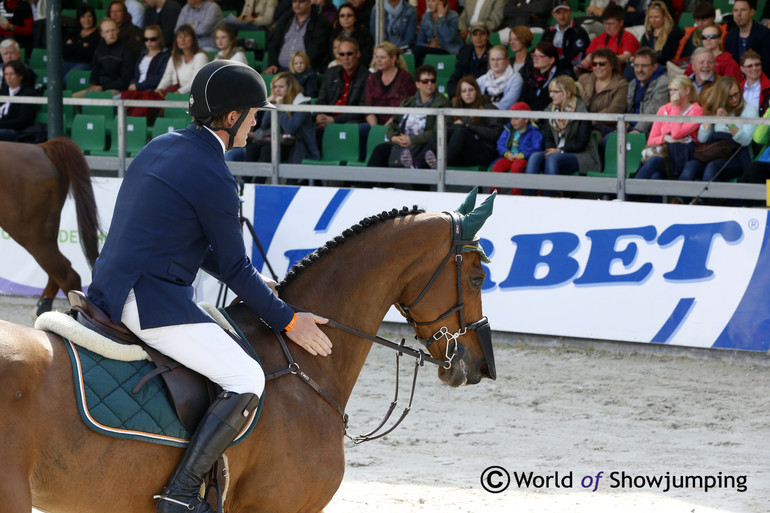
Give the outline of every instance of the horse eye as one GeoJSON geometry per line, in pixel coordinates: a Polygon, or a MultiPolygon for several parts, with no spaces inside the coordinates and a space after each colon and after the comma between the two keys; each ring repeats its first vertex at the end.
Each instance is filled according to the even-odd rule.
{"type": "Polygon", "coordinates": [[[475,278],[471,278],[471,284],[475,287],[479,288],[483,285],[484,279],[483,277],[477,277],[475,278]]]}

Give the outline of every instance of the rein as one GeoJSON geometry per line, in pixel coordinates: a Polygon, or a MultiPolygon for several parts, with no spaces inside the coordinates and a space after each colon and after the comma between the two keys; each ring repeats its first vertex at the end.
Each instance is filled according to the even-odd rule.
{"type": "MultiPolygon", "coordinates": [[[[453,359],[458,356],[462,359],[465,349],[457,340],[469,331],[477,331],[489,368],[491,376],[495,377],[494,362],[491,344],[491,329],[486,316],[466,326],[462,296],[462,251],[465,246],[478,244],[476,240],[467,240],[462,238],[459,216],[454,212],[448,212],[452,223],[452,245],[449,251],[417,298],[410,305],[397,304],[396,306],[406,319],[408,324],[414,328],[440,322],[455,312],[459,313],[460,329],[452,334],[444,325],[428,339],[420,338],[416,333],[415,338],[428,348],[435,342],[446,337],[445,360],[435,358],[421,349],[414,349],[405,345],[405,338],[397,343],[378,336],[373,336],[329,318],[326,326],[339,329],[396,351],[396,380],[395,395],[385,415],[378,425],[370,432],[353,437],[347,433],[349,417],[331,396],[314,380],[303,371],[292,356],[282,334],[275,332],[281,347],[288,361],[288,367],[266,376],[267,381],[291,374],[299,377],[333,407],[342,418],[345,436],[356,444],[378,439],[392,432],[404,419],[411,410],[419,368],[423,366],[426,361],[447,369],[451,368],[453,359]],[[433,321],[416,321],[409,311],[423,299],[453,255],[456,261],[458,302],[433,321]],[[398,404],[400,358],[405,354],[416,359],[410,394],[409,401],[398,420],[385,431],[381,432],[398,404]]],[[[293,305],[289,305],[296,311],[307,311],[293,305]]]]}

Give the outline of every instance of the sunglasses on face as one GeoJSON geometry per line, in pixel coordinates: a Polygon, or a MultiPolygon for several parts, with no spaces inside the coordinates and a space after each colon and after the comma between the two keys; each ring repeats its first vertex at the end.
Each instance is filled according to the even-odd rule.
{"type": "Polygon", "coordinates": [[[422,84],[436,83],[438,79],[434,78],[428,78],[426,79],[421,79],[418,81],[422,84]]]}
{"type": "Polygon", "coordinates": [[[595,61],[597,62],[593,62],[593,66],[596,67],[602,67],[607,65],[608,63],[608,61],[595,61]]]}
{"type": "Polygon", "coordinates": [[[351,18],[355,16],[352,14],[339,14],[338,17],[341,18],[351,18]]]}
{"type": "Polygon", "coordinates": [[[719,38],[720,36],[717,34],[713,34],[709,35],[703,35],[702,38],[704,40],[714,40],[719,38]]]}
{"type": "Polygon", "coordinates": [[[343,57],[351,56],[354,55],[354,52],[338,52],[338,56],[343,57]]]}
{"type": "Polygon", "coordinates": [[[145,37],[144,40],[146,42],[155,42],[160,38],[156,37],[145,37]]]}

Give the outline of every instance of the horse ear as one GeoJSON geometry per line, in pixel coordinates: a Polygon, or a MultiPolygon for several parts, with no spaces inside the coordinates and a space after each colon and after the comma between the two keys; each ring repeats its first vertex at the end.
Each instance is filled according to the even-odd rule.
{"type": "Polygon", "coordinates": [[[462,215],[466,215],[472,212],[475,206],[478,191],[478,187],[474,187],[468,194],[461,205],[454,211],[462,215]]]}
{"type": "MultiPolygon", "coordinates": [[[[492,213],[494,200],[498,191],[494,191],[482,204],[465,215],[461,216],[462,237],[467,240],[473,239],[482,226],[492,213]]],[[[472,193],[475,202],[475,198],[477,189],[476,187],[472,193]]]]}

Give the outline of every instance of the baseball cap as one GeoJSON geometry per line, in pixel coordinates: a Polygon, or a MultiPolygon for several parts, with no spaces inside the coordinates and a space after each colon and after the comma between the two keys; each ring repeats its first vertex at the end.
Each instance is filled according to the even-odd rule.
{"type": "Polygon", "coordinates": [[[531,109],[529,105],[525,102],[521,101],[515,103],[511,106],[509,110],[516,111],[531,111],[531,109]]]}
{"type": "Polygon", "coordinates": [[[552,12],[563,8],[571,9],[571,6],[568,0],[555,0],[552,10],[552,12]]]}
{"type": "Polygon", "coordinates": [[[477,21],[470,25],[470,33],[472,34],[478,30],[481,30],[489,34],[489,30],[486,24],[487,23],[477,21]]]}

